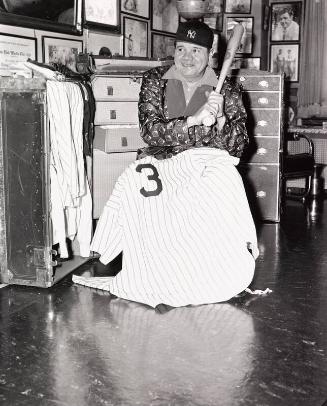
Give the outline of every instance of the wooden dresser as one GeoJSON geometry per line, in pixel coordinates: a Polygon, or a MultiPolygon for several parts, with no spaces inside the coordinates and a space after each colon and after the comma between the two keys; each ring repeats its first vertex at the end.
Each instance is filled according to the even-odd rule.
{"type": "Polygon", "coordinates": [[[94,150],[93,157],[93,218],[98,219],[103,208],[109,197],[119,176],[130,163],[136,160],[137,154],[137,149],[145,145],[142,140],[139,130],[138,117],[138,102],[141,83],[141,72],[135,72],[131,73],[125,72],[116,72],[111,74],[99,74],[94,76],[92,80],[92,88],[96,102],[94,150]]]}
{"type": "Polygon", "coordinates": [[[250,139],[250,145],[242,157],[239,169],[244,181],[250,203],[251,210],[256,218],[266,221],[279,222],[280,218],[281,190],[281,178],[280,174],[283,144],[283,119],[282,115],[283,109],[283,76],[264,71],[252,70],[238,70],[232,73],[233,78],[242,86],[244,102],[248,116],[247,127],[250,139]]]}

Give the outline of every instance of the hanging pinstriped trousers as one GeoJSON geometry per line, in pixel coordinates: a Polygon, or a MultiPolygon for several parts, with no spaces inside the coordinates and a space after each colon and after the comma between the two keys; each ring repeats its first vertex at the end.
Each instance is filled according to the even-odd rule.
{"type": "Polygon", "coordinates": [[[66,238],[73,240],[77,237],[80,249],[80,256],[89,257],[92,234],[92,200],[84,166],[83,147],[83,120],[84,106],[81,91],[77,84],[68,82],[57,82],[48,80],[47,85],[47,99],[51,145],[50,160],[51,213],[53,236],[53,244],[59,243],[61,258],[67,258],[69,255],[66,243],[66,238]]]}
{"type": "Polygon", "coordinates": [[[187,150],[167,160],[158,160],[153,157],[146,157],[131,164],[119,178],[99,220],[92,243],[91,249],[99,253],[101,262],[107,264],[123,250],[123,269],[114,277],[101,277],[87,278],[74,276],[73,281],[79,284],[109,291],[119,297],[147,304],[153,307],[161,303],[176,306],[221,302],[229,299],[244,290],[250,283],[253,277],[256,258],[258,254],[255,228],[241,178],[235,166],[239,160],[231,156],[225,151],[209,148],[187,150]]]}

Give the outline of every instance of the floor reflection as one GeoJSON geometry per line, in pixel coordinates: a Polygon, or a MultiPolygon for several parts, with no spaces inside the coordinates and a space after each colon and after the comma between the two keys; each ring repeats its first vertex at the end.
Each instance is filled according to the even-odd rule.
{"type": "Polygon", "coordinates": [[[241,388],[252,368],[252,349],[256,345],[252,317],[241,309],[231,304],[220,304],[172,309],[161,314],[146,306],[118,299],[109,300],[109,294],[88,288],[76,286],[72,289],[75,296],[74,306],[60,324],[56,325],[58,336],[56,350],[53,356],[53,374],[55,378],[56,396],[60,401],[70,403],[69,387],[77,387],[78,404],[84,404],[89,396],[100,396],[104,399],[115,399],[116,404],[133,405],[136,398],[141,405],[156,404],[184,404],[217,405],[217,395],[221,396],[228,404],[232,404],[235,388],[241,388]]]}

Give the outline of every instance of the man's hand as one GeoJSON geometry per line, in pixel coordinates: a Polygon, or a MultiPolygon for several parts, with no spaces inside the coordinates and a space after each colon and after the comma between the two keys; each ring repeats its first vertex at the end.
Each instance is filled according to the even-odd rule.
{"type": "Polygon", "coordinates": [[[211,116],[213,120],[213,125],[217,119],[223,117],[223,111],[224,99],[222,95],[214,91],[210,92],[206,92],[208,99],[204,106],[197,111],[193,116],[188,117],[187,123],[189,127],[195,125],[200,125],[204,124],[203,120],[209,116],[211,116]]]}

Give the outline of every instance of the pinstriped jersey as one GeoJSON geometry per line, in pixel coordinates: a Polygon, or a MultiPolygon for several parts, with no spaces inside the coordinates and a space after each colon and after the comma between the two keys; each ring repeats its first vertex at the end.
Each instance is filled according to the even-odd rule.
{"type": "Polygon", "coordinates": [[[123,261],[122,270],[114,277],[98,277],[88,278],[73,276],[76,283],[109,291],[119,297],[147,304],[153,307],[161,303],[176,306],[195,304],[213,303],[227,300],[244,290],[250,283],[253,277],[257,252],[256,232],[241,178],[235,166],[239,160],[224,151],[211,148],[189,149],[167,160],[159,160],[150,156],[134,162],[120,176],[99,220],[90,249],[99,253],[101,262],[107,264],[123,250],[123,261]],[[250,244],[252,253],[248,249],[250,244]]]}

